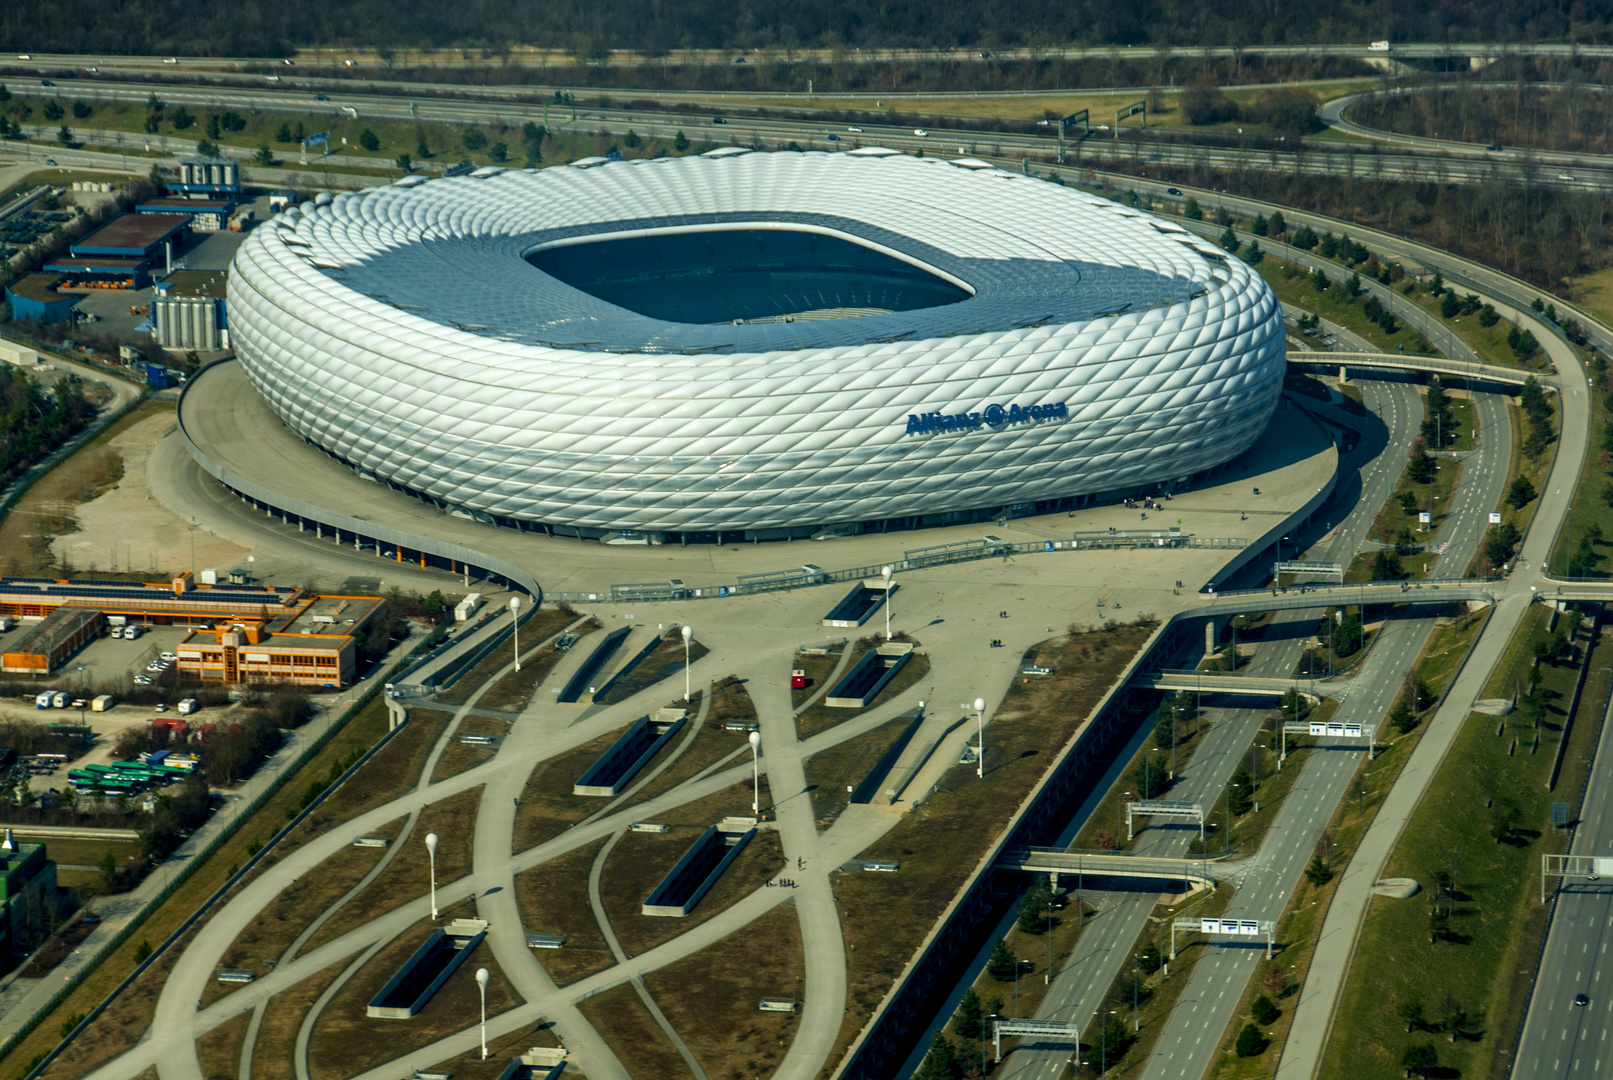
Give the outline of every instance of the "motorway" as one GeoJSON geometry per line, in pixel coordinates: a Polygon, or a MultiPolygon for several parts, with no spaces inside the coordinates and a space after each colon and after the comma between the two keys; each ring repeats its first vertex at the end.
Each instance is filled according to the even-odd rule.
{"type": "MultiPolygon", "coordinates": [[[[1580,880],[1565,884],[1554,896],[1550,928],[1512,1071],[1513,1080],[1573,1080],[1607,1076],[1613,1065],[1613,985],[1604,985],[1602,977],[1613,932],[1613,887],[1601,882],[1580,880]],[[1581,992],[1589,997],[1589,1006],[1575,1006],[1574,999],[1581,992]]],[[[1587,785],[1587,797],[1568,853],[1575,855],[1613,856],[1613,721],[1613,705],[1610,701],[1587,785]]]]}

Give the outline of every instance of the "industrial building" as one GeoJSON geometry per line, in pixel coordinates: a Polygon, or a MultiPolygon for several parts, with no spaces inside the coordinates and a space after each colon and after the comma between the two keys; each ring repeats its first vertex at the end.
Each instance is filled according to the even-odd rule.
{"type": "Polygon", "coordinates": [[[922,159],[875,147],[840,153],[761,153],[729,146],[698,157],[637,161],[590,160],[539,170],[483,170],[450,179],[417,178],[292,206],[253,232],[236,253],[229,284],[232,346],[248,379],[294,432],[351,467],[465,517],[556,534],[639,544],[785,539],[1053,512],[1103,498],[1186,483],[1231,461],[1258,438],[1276,409],[1284,371],[1284,324],[1274,294],[1251,268],[1176,224],[1090,194],[965,159],[922,159]]]}
{"type": "Polygon", "coordinates": [[[36,625],[27,630],[7,651],[0,655],[0,671],[18,674],[45,675],[55,670],[88,642],[98,637],[103,620],[103,612],[96,608],[74,606],[55,608],[36,625]]]}
{"type": "Polygon", "coordinates": [[[176,171],[177,179],[164,184],[169,191],[187,195],[237,197],[241,194],[242,187],[239,164],[235,160],[221,157],[193,157],[183,157],[176,171]]]}
{"type": "Polygon", "coordinates": [[[62,276],[59,288],[82,289],[107,288],[142,288],[149,284],[153,268],[171,268],[172,258],[183,249],[183,241],[190,225],[189,216],[174,214],[121,214],[70,246],[70,255],[52,260],[44,269],[62,276]]]}
{"type": "Polygon", "coordinates": [[[21,843],[14,839],[11,829],[7,828],[0,844],[0,952],[22,952],[29,948],[35,936],[49,924],[49,915],[55,911],[58,900],[56,864],[48,858],[45,843],[21,843]]]}
{"type": "Polygon", "coordinates": [[[167,197],[150,199],[136,206],[136,214],[147,215],[157,214],[187,216],[190,220],[191,232],[212,232],[224,230],[235,207],[234,201],[228,199],[182,198],[167,197]]]}
{"type": "Polygon", "coordinates": [[[157,284],[151,305],[152,334],[158,346],[171,350],[217,351],[229,348],[229,335],[225,314],[226,271],[178,271],[157,284]]]}
{"type": "Polygon", "coordinates": [[[357,676],[358,641],[385,606],[380,597],[314,595],[299,589],[280,589],[242,584],[196,585],[188,571],[162,584],[32,578],[0,578],[0,614],[41,621],[20,638],[2,660],[6,671],[48,674],[99,631],[104,615],[116,615],[151,625],[189,625],[193,630],[176,649],[181,677],[231,682],[286,681],[314,687],[343,688],[357,676]]]}
{"type": "Polygon", "coordinates": [[[56,287],[62,280],[61,274],[45,273],[29,273],[21,276],[5,287],[6,300],[11,306],[13,318],[22,321],[49,323],[71,318],[78,297],[58,292],[56,287]]]}

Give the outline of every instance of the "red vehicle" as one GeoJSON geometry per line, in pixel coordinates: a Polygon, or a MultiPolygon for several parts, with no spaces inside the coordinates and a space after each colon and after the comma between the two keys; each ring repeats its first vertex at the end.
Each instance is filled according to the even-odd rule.
{"type": "Polygon", "coordinates": [[[808,681],[804,670],[800,669],[796,669],[791,671],[790,685],[792,689],[803,689],[807,687],[808,681]]]}

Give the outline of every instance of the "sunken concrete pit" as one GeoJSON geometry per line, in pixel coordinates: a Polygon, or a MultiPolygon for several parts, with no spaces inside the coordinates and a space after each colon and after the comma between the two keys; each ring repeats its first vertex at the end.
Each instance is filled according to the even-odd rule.
{"type": "Polygon", "coordinates": [[[717,825],[708,827],[655,888],[642,905],[642,914],[646,916],[686,917],[723,874],[756,832],[754,820],[729,818],[717,825]]]}
{"type": "Polygon", "coordinates": [[[634,722],[613,745],[603,752],[574,784],[573,794],[580,796],[612,797],[618,794],[661,750],[687,722],[687,712],[681,709],[663,708],[658,710],[654,718],[646,716],[634,722]]]}

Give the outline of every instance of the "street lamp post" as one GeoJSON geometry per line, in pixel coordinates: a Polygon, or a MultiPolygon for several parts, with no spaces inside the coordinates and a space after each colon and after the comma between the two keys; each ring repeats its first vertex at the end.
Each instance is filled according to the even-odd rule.
{"type": "Polygon", "coordinates": [[[977,714],[977,777],[983,779],[983,761],[984,757],[983,734],[983,713],[986,703],[982,697],[974,700],[974,708],[977,714]]]}
{"type": "Polygon", "coordinates": [[[438,836],[434,833],[429,833],[425,839],[425,843],[430,861],[431,911],[432,920],[437,920],[439,914],[435,898],[435,882],[434,859],[438,844],[438,836]]]}
{"type": "Polygon", "coordinates": [[[681,635],[683,640],[685,652],[685,677],[686,687],[685,700],[686,704],[691,703],[691,692],[689,668],[690,664],[690,644],[692,636],[692,627],[686,623],[681,629],[681,635]]]}
{"type": "Polygon", "coordinates": [[[759,814],[759,746],[761,739],[759,732],[753,730],[749,735],[749,744],[753,754],[753,814],[759,814]]]}
{"type": "Polygon", "coordinates": [[[884,599],[886,630],[886,638],[888,643],[892,638],[890,623],[891,611],[891,584],[893,573],[893,566],[887,565],[881,569],[881,575],[884,586],[884,599]]]}
{"type": "Polygon", "coordinates": [[[490,976],[487,968],[483,967],[477,969],[475,977],[480,991],[481,1007],[480,1029],[481,1049],[481,1057],[484,1061],[488,1056],[485,1021],[486,1017],[485,1001],[486,991],[490,976]]]}
{"type": "Polygon", "coordinates": [[[514,640],[514,671],[520,672],[520,657],[518,637],[519,617],[519,612],[521,604],[519,595],[510,597],[509,608],[512,616],[514,640]]]}

